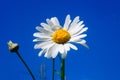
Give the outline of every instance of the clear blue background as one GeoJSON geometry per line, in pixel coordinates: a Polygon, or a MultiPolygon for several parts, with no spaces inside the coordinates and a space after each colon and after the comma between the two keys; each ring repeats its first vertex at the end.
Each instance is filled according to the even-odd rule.
{"type": "MultiPolygon", "coordinates": [[[[19,43],[20,49],[19,47],[19,52],[26,62],[29,65],[37,80],[41,80],[39,74],[40,70],[40,66],[43,61],[46,65],[46,80],[52,80],[51,77],[51,64],[52,60],[37,56],[39,51],[40,50],[34,50],[33,48],[35,43],[31,42],[34,38],[32,33],[36,32],[35,27],[39,25],[41,21],[42,22],[46,22],[45,20],[46,18],[50,18],[56,16],[60,21],[61,25],[65,24],[64,23],[64,20],[67,14],[70,14],[72,19],[77,16],[80,16],[81,20],[85,21],[85,25],[89,28],[87,32],[88,36],[86,37],[87,43],[90,47],[90,49],[86,49],[86,48],[80,45],[76,46],[80,49],[77,51],[71,50],[68,54],[66,60],[66,76],[67,80],[120,80],[120,26],[120,4],[119,0],[58,0],[60,1],[54,0],[4,0],[0,1],[0,80],[32,80],[31,77],[22,63],[15,53],[11,53],[9,52],[7,44],[8,41],[11,40],[15,42],[19,43]]],[[[58,58],[56,58],[56,69],[58,69],[59,71],[60,62],[58,58]]],[[[59,75],[54,75],[56,76],[56,80],[60,80],[59,75]]]]}

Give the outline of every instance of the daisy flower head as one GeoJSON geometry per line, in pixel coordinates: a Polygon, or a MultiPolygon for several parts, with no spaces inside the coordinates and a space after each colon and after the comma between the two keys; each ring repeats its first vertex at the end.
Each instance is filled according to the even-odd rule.
{"type": "Polygon", "coordinates": [[[86,47],[87,49],[88,47],[86,43],[86,40],[82,39],[87,36],[87,34],[83,34],[83,32],[87,31],[88,28],[83,24],[83,21],[80,21],[79,16],[75,17],[73,21],[71,21],[70,16],[71,15],[67,15],[63,26],[63,28],[60,24],[57,18],[58,17],[53,17],[50,19],[46,19],[46,22],[48,23],[41,23],[39,24],[43,27],[37,26],[36,29],[39,30],[32,35],[37,38],[32,41],[35,42],[39,42],[35,44],[34,48],[37,49],[41,49],[41,50],[38,55],[38,56],[42,56],[40,55],[45,54],[44,56],[48,58],[55,58],[58,54],[59,52],[62,56],[62,58],[65,58],[67,54],[67,53],[70,49],[71,48],[75,50],[79,50],[78,49],[73,43],[77,43],[82,45],[86,47]]]}

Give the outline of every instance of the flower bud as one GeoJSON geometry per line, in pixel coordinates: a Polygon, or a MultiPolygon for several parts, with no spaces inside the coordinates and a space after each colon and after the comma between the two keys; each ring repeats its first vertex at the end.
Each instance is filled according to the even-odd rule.
{"type": "Polygon", "coordinates": [[[14,43],[10,40],[8,43],[8,45],[10,52],[16,52],[17,51],[19,47],[17,43],[14,43]]]}

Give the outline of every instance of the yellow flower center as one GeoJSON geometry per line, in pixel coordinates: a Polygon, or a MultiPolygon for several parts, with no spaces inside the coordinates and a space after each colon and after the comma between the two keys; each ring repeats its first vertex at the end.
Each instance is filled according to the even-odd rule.
{"type": "Polygon", "coordinates": [[[68,31],[61,29],[59,29],[55,31],[52,36],[52,40],[57,43],[59,44],[63,44],[67,42],[67,40],[68,42],[71,37],[68,31]]]}

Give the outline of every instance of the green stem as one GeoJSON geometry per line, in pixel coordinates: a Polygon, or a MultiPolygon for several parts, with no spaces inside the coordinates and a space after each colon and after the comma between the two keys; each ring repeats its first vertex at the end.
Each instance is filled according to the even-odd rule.
{"type": "Polygon", "coordinates": [[[65,80],[65,59],[62,59],[61,68],[61,80],[65,80]]]}
{"type": "Polygon", "coordinates": [[[54,74],[55,68],[54,70],[55,64],[55,59],[53,57],[52,62],[52,80],[54,80],[54,74]]]}
{"type": "Polygon", "coordinates": [[[21,56],[17,50],[16,53],[25,66],[30,74],[33,80],[35,80],[35,78],[33,74],[30,69],[21,56]]]}

